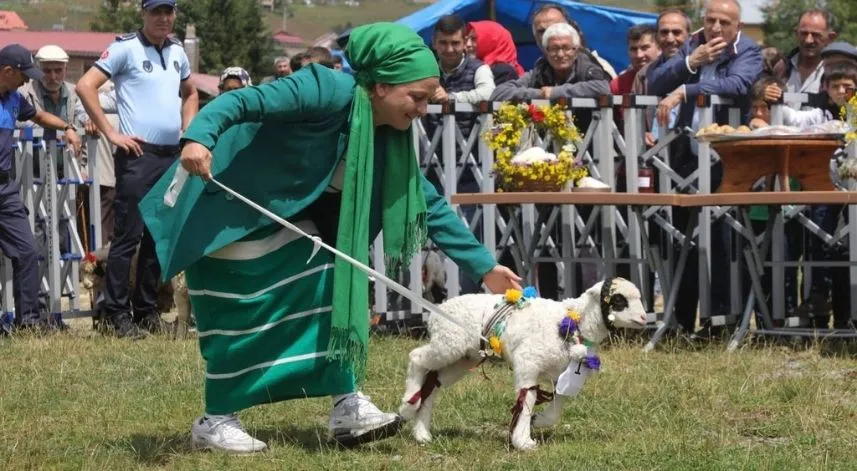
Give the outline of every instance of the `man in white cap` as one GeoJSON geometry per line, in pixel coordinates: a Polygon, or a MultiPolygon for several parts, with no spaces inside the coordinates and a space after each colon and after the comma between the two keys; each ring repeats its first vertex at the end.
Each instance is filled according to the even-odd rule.
{"type": "Polygon", "coordinates": [[[74,84],[65,81],[69,56],[61,47],[54,45],[46,45],[39,49],[35,55],[35,59],[43,75],[41,80],[31,80],[18,90],[37,111],[45,110],[69,123],[74,123],[74,111],[79,99],[74,89],[74,84]]]}
{"type": "MultiPolygon", "coordinates": [[[[74,88],[74,84],[65,81],[69,57],[63,49],[55,45],[46,45],[39,49],[34,57],[42,75],[41,80],[32,80],[22,86],[18,91],[37,111],[45,111],[69,123],[75,123],[75,109],[79,100],[74,88]]],[[[64,165],[58,156],[57,169],[59,178],[64,176],[64,165]]],[[[35,175],[39,175],[39,162],[35,161],[34,166],[35,175]]],[[[32,123],[19,123],[19,127],[30,127],[32,123]]]]}

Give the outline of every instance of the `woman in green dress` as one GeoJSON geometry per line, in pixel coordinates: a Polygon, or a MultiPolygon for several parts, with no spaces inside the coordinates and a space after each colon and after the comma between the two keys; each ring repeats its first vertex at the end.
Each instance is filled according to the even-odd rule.
{"type": "MultiPolygon", "coordinates": [[[[185,133],[181,163],[191,175],[211,176],[310,233],[314,233],[361,262],[368,263],[370,242],[383,230],[383,247],[388,269],[409,261],[429,236],[452,260],[495,293],[518,286],[519,277],[498,264],[420,173],[410,133],[411,122],[425,113],[427,101],[439,84],[437,62],[422,40],[407,27],[384,22],[355,28],[345,50],[356,77],[313,64],[293,75],[264,85],[228,92],[203,108],[185,133]]],[[[205,412],[191,427],[196,445],[236,452],[262,451],[266,445],[248,434],[234,413],[255,405],[303,397],[334,396],[329,426],[332,437],[347,446],[395,433],[401,421],[396,414],[382,412],[356,388],[365,373],[369,328],[368,279],[362,272],[323,250],[311,258],[313,243],[282,227],[202,179],[189,179],[173,208],[165,206],[162,200],[176,169],[166,175],[139,206],[155,240],[164,279],[184,269],[197,323],[201,352],[206,361],[205,412]]]]}

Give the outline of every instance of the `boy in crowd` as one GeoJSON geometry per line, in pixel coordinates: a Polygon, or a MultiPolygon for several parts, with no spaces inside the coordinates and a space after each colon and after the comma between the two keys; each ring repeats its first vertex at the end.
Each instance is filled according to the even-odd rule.
{"type": "MultiPolygon", "coordinates": [[[[797,111],[787,106],[783,106],[783,125],[803,127],[819,124],[839,118],[840,110],[857,88],[857,65],[847,62],[840,62],[828,67],[822,78],[821,90],[818,96],[818,107],[797,111]]],[[[847,269],[844,273],[825,267],[813,267],[811,274],[810,298],[797,309],[797,315],[803,318],[811,318],[812,328],[829,328],[830,312],[832,307],[834,320],[834,328],[847,328],[849,324],[850,310],[848,303],[847,283],[843,284],[840,275],[847,276],[847,269]],[[832,293],[832,303],[827,300],[832,293]],[[846,290],[842,293],[841,286],[845,286],[846,290]]],[[[782,90],[782,85],[776,78],[764,77],[754,85],[751,93],[752,105],[752,118],[749,126],[756,128],[770,124],[770,112],[769,101],[780,98],[776,89],[782,90]]],[[[825,217],[816,222],[822,230],[830,234],[835,231],[843,207],[831,204],[824,213],[825,217]]],[[[817,240],[812,240],[812,261],[831,260],[830,248],[817,240]]],[[[838,160],[835,154],[831,161],[831,178],[834,182],[838,181],[838,160]]],[[[791,294],[787,286],[787,297],[791,294]]]]}

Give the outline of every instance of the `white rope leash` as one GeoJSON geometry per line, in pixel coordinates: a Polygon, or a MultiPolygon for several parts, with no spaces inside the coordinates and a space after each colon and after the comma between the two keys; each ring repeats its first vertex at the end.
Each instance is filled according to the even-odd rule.
{"type": "MultiPolygon", "coordinates": [[[[427,311],[443,318],[468,333],[472,333],[472,330],[466,327],[453,317],[434,304],[413,293],[407,288],[377,271],[322,241],[320,237],[308,234],[295,225],[278,216],[211,177],[210,181],[228,193],[279,224],[296,233],[311,240],[314,245],[313,250],[307,263],[316,255],[320,248],[324,248],[335,255],[345,260],[368,275],[427,311]]],[[[164,203],[172,208],[189,174],[180,166],[164,197],[164,203]]],[[[476,334],[481,340],[488,341],[482,334],[476,334]]]]}

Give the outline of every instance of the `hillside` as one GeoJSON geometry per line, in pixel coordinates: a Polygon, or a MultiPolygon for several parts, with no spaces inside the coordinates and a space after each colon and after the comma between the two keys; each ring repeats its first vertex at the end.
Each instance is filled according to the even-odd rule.
{"type": "MultiPolygon", "coordinates": [[[[325,33],[344,26],[349,22],[355,26],[374,21],[396,20],[426,6],[429,2],[425,0],[416,3],[406,0],[360,0],[360,7],[347,7],[342,0],[335,6],[321,5],[307,6],[296,0],[292,6],[293,16],[286,19],[286,29],[291,33],[303,37],[308,43],[325,33]]],[[[49,30],[55,25],[64,24],[66,30],[89,30],[90,24],[103,0],[0,0],[0,10],[10,10],[18,12],[27,23],[31,30],[49,30]]],[[[599,0],[598,4],[629,8],[647,8],[652,4],[652,0],[599,0]]],[[[267,23],[273,32],[283,29],[283,15],[278,12],[266,14],[267,23]]],[[[188,3],[194,0],[181,0],[188,3]]]]}
{"type": "MultiPolygon", "coordinates": [[[[374,21],[395,20],[421,8],[426,5],[410,3],[405,0],[362,0],[359,7],[317,5],[317,6],[292,5],[293,16],[286,20],[287,30],[310,41],[325,33],[351,22],[354,26],[374,21]]],[[[63,24],[67,30],[89,30],[89,26],[99,7],[102,0],[40,0],[33,2],[26,0],[0,1],[0,10],[10,10],[18,12],[32,30],[50,30],[54,25],[63,24]]],[[[282,13],[270,13],[266,15],[267,23],[273,32],[282,29],[282,13]]]]}

